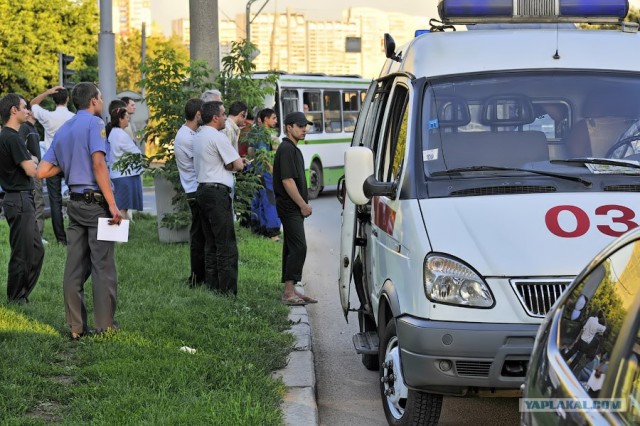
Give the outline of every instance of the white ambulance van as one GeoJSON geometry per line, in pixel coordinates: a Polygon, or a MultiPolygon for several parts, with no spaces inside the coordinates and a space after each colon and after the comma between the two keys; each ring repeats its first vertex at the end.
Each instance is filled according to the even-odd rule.
{"type": "Polygon", "coordinates": [[[361,111],[352,142],[346,153],[339,288],[344,313],[357,312],[361,332],[354,336],[354,344],[366,367],[379,371],[382,402],[389,424],[436,424],[444,395],[514,395],[524,380],[539,323],[570,282],[605,245],[640,223],[640,43],[637,24],[621,22],[628,12],[627,0],[440,0],[439,8],[443,23],[396,50],[391,37],[385,34],[386,61],[380,77],[371,84],[361,111]],[[610,23],[610,30],[585,30],[566,23],[610,23]],[[467,24],[476,31],[449,31],[457,24],[467,24]],[[357,292],[358,305],[350,305],[351,287],[357,292]]]}

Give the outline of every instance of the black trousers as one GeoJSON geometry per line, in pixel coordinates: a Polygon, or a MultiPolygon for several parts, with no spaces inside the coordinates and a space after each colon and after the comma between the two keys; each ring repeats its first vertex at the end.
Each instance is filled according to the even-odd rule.
{"type": "Polygon", "coordinates": [[[290,281],[294,281],[294,284],[302,279],[302,272],[306,257],[307,250],[306,239],[304,228],[304,218],[300,215],[286,217],[280,217],[283,227],[284,240],[283,244],[282,263],[282,273],[281,282],[290,281]]]}
{"type": "Polygon", "coordinates": [[[232,204],[230,188],[222,186],[215,186],[204,184],[200,184],[197,191],[197,200],[202,216],[202,221],[205,237],[205,284],[212,290],[225,294],[237,294],[238,264],[238,252],[232,210],[232,204]]]}
{"type": "Polygon", "coordinates": [[[15,301],[26,300],[36,284],[41,271],[44,255],[44,250],[41,237],[37,226],[33,193],[29,192],[18,192],[14,193],[6,192],[3,202],[5,217],[9,226],[9,238],[11,253],[8,267],[7,290],[7,301],[15,301]]]}
{"type": "Polygon", "coordinates": [[[46,183],[48,191],[48,195],[50,203],[51,217],[54,234],[58,242],[67,245],[67,239],[64,228],[64,220],[62,212],[62,175],[57,175],[46,179],[46,183]]]}
{"type": "Polygon", "coordinates": [[[196,199],[196,192],[186,194],[192,217],[192,221],[190,229],[190,262],[191,272],[190,279],[193,284],[203,283],[206,277],[205,268],[205,257],[206,243],[202,220],[202,214],[196,199]]]}

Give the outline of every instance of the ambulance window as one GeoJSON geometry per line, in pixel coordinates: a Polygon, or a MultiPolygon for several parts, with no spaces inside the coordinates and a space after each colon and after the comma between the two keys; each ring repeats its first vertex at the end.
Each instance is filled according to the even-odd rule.
{"type": "Polygon", "coordinates": [[[533,101],[535,118],[533,123],[525,125],[523,130],[528,131],[540,131],[544,133],[548,141],[560,141],[566,136],[570,127],[570,111],[567,103],[560,101],[547,101],[541,102],[533,101]]]}
{"type": "Polygon", "coordinates": [[[363,130],[362,145],[370,148],[375,154],[377,150],[379,135],[382,125],[385,108],[389,93],[389,81],[377,83],[376,91],[371,102],[370,107],[366,109],[366,117],[362,120],[362,123],[373,123],[370,125],[365,125],[363,130]]]}
{"type": "Polygon", "coordinates": [[[391,182],[397,179],[402,163],[406,147],[407,128],[408,96],[408,91],[404,86],[397,85],[394,92],[394,95],[391,101],[389,113],[387,118],[388,122],[385,128],[384,143],[381,153],[380,172],[381,181],[391,182]]]}

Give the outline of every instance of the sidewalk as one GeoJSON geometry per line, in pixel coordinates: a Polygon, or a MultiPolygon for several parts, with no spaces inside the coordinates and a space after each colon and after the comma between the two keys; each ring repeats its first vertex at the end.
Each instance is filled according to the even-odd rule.
{"type": "MultiPolygon", "coordinates": [[[[289,356],[288,364],[284,369],[274,372],[274,377],[282,379],[287,388],[287,392],[281,405],[284,415],[285,424],[292,426],[315,426],[319,424],[318,410],[316,400],[316,384],[314,360],[312,349],[311,329],[307,310],[305,306],[291,307],[289,319],[293,324],[289,332],[294,335],[296,340],[293,351],[289,356]]],[[[301,286],[297,286],[297,290],[301,293],[305,292],[301,286]]]]}

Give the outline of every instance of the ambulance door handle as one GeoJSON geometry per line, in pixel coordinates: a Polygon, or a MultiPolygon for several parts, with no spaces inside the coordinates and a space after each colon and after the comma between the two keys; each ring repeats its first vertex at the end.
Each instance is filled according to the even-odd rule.
{"type": "Polygon", "coordinates": [[[378,233],[376,229],[372,229],[372,232],[373,236],[378,237],[378,233]]]}

